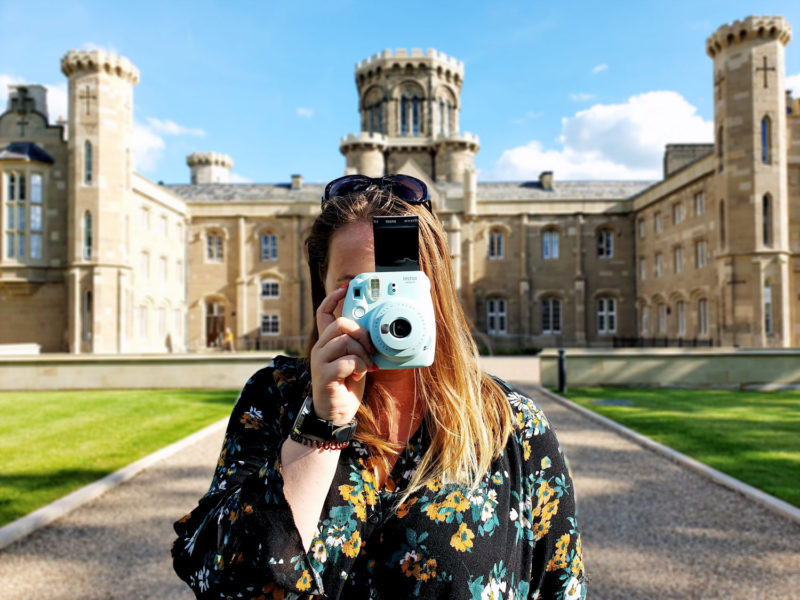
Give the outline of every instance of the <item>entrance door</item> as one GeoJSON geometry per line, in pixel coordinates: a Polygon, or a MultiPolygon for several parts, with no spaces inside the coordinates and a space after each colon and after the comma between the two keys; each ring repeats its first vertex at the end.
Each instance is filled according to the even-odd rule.
{"type": "Polygon", "coordinates": [[[221,346],[224,336],[225,327],[224,304],[215,302],[209,302],[206,306],[206,319],[207,347],[217,347],[221,346]]]}

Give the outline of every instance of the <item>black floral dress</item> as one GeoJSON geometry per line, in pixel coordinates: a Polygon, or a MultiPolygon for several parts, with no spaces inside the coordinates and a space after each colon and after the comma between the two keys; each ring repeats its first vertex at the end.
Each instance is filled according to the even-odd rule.
{"type": "Polygon", "coordinates": [[[366,448],[356,441],[343,451],[309,551],[305,552],[284,494],[279,466],[280,450],[311,381],[306,361],[280,356],[248,381],[235,405],[211,487],[196,509],[174,525],[178,536],[172,547],[175,570],[199,598],[238,599],[300,598],[385,599],[414,597],[452,599],[520,599],[533,598],[580,599],[585,597],[584,573],[572,482],[561,449],[543,413],[530,399],[505,386],[517,425],[503,454],[475,489],[434,480],[396,508],[396,501],[409,482],[431,439],[423,423],[396,462],[383,490],[378,490],[366,448]]]}

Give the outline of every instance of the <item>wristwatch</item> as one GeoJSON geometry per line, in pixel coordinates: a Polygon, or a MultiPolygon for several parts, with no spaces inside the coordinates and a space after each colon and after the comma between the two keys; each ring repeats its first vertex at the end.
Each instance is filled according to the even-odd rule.
{"type": "Polygon", "coordinates": [[[307,395],[294,422],[292,429],[292,436],[299,436],[307,438],[318,439],[325,442],[347,443],[351,441],[355,435],[357,424],[355,417],[349,424],[337,425],[332,422],[318,417],[315,412],[311,395],[307,395]]]}

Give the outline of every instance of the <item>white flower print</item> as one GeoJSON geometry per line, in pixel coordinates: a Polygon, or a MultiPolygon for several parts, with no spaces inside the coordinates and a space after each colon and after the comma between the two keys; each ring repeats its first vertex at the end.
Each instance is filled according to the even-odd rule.
{"type": "Polygon", "coordinates": [[[196,578],[197,584],[201,592],[206,591],[209,587],[208,579],[209,573],[208,569],[204,565],[201,570],[196,574],[196,578]]]}
{"type": "Polygon", "coordinates": [[[582,596],[583,591],[583,587],[581,583],[577,578],[573,576],[568,582],[566,588],[564,599],[567,600],[579,600],[582,596]]]}
{"type": "Polygon", "coordinates": [[[488,501],[483,504],[481,515],[481,521],[484,522],[488,521],[492,517],[494,510],[493,505],[488,501]]]}
{"type": "Polygon", "coordinates": [[[507,585],[505,581],[499,582],[492,577],[484,588],[481,595],[481,600],[501,600],[506,589],[507,585]]]}
{"type": "Polygon", "coordinates": [[[321,563],[324,563],[327,559],[327,552],[325,544],[322,540],[318,540],[314,542],[313,551],[313,558],[321,563]]]}

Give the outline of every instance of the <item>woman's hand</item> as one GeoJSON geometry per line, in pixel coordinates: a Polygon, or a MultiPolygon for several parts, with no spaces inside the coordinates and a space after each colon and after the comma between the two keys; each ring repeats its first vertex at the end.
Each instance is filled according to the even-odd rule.
{"type": "Polygon", "coordinates": [[[319,339],[312,349],[310,357],[312,380],[312,394],[315,413],[322,419],[329,420],[338,425],[342,425],[352,421],[359,407],[364,391],[366,374],[375,368],[370,354],[375,352],[366,330],[353,320],[342,317],[336,317],[334,313],[336,307],[346,294],[346,285],[329,294],[320,305],[316,312],[316,317],[319,339]]]}

